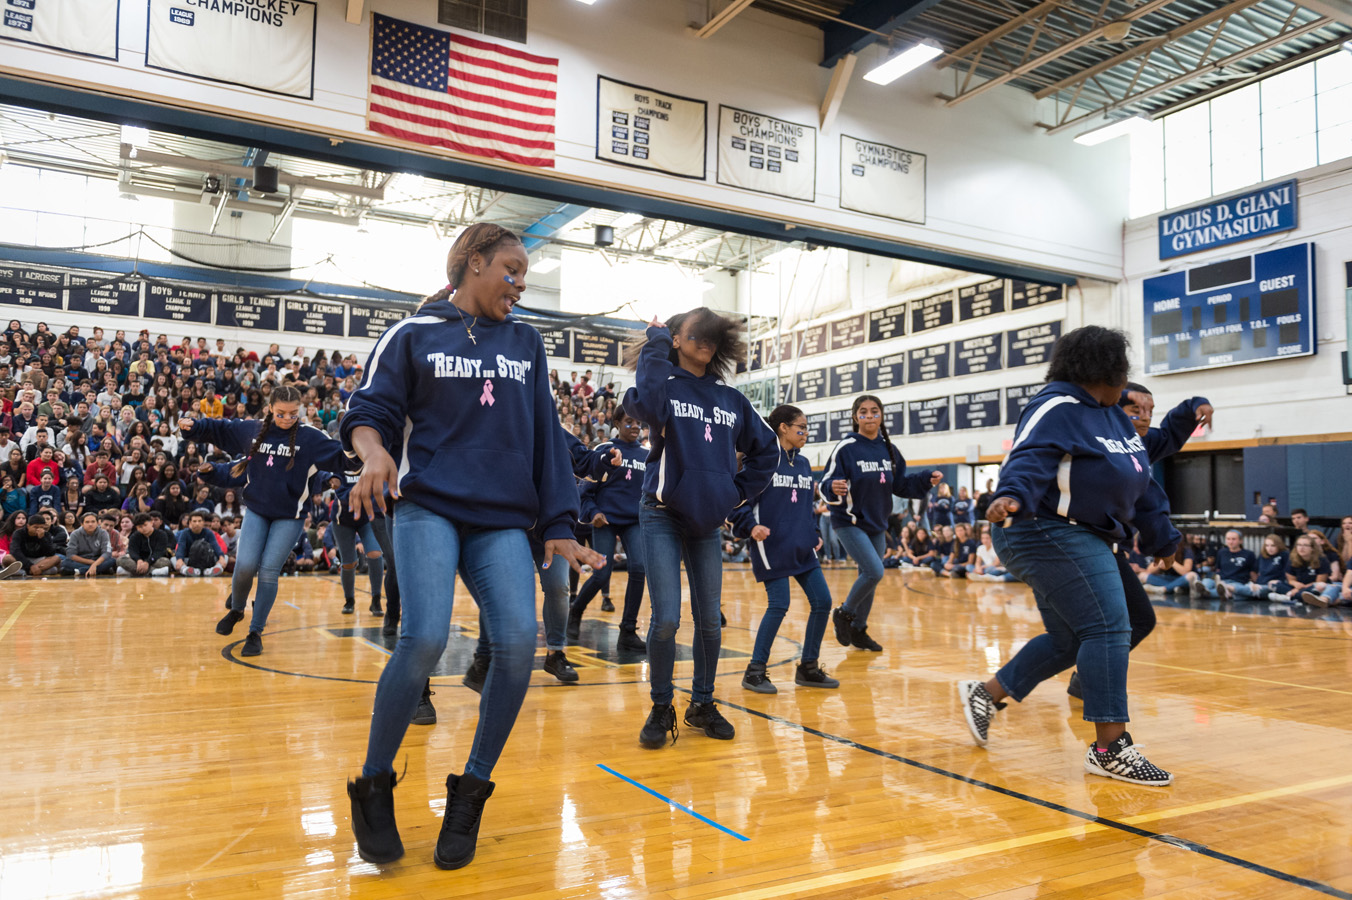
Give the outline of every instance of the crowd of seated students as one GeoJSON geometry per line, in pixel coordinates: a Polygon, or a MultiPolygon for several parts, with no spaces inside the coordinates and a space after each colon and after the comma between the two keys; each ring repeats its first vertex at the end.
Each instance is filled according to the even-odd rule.
{"type": "MultiPolygon", "coordinates": [[[[562,380],[557,369],[549,373],[551,386],[554,392],[560,421],[565,429],[576,437],[589,449],[610,439],[611,421],[621,390],[614,381],[598,386],[593,384],[593,372],[589,369],[580,374],[576,371],[571,371],[569,380],[562,380]]],[[[646,426],[641,435],[640,440],[646,439],[646,426]]]]}

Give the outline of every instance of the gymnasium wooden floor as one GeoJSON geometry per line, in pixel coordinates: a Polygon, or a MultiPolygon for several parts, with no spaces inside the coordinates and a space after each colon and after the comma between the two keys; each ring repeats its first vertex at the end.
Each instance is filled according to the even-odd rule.
{"type": "MultiPolygon", "coordinates": [[[[458,601],[455,633],[436,684],[437,726],[410,728],[403,750],[409,769],[395,796],[407,856],[382,872],[358,859],[349,831],[345,779],[360,769],[375,680],[388,656],[377,618],[342,616],[336,578],[284,578],[262,655],[249,666],[237,658],[237,639],[214,635],[227,581],[4,582],[0,587],[0,751],[0,898],[113,897],[678,898],[1219,898],[1352,897],[1352,622],[1334,614],[1244,613],[1216,603],[1160,607],[1158,631],[1131,659],[1132,732],[1151,758],[1176,774],[1173,788],[1138,787],[1087,776],[1080,763],[1091,732],[1060,678],[996,720],[988,750],[974,747],[962,721],[954,682],[992,671],[1041,626],[1027,589],[888,571],[870,628],[886,652],[844,651],[829,636],[822,663],[843,682],[840,691],[794,689],[791,672],[806,614],[800,593],[771,658],[778,696],[753,695],[739,685],[764,597],[745,568],[728,567],[723,598],[729,620],[718,692],[738,739],[721,743],[684,730],[674,747],[645,752],[635,739],[649,707],[643,663],[612,656],[617,615],[592,611],[572,659],[584,664],[580,686],[561,686],[539,671],[496,777],[474,864],[444,873],[430,863],[449,771],[462,770],[479,699],[459,683],[476,628],[473,605],[458,601]]],[[[853,569],[827,571],[836,599],[844,597],[853,569]]],[[[679,663],[677,688],[688,687],[689,663],[679,663]]]]}

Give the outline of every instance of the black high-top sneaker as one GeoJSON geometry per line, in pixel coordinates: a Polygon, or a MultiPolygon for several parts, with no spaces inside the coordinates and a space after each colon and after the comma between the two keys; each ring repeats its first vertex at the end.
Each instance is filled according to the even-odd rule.
{"type": "Polygon", "coordinates": [[[382,628],[382,635],[388,637],[394,637],[398,635],[400,618],[396,613],[387,613],[382,628]]]}
{"type": "Polygon", "coordinates": [[[632,628],[626,628],[622,626],[617,641],[617,650],[630,652],[647,653],[647,646],[645,641],[637,635],[636,629],[632,628]]]}
{"type": "Polygon", "coordinates": [[[250,631],[243,644],[240,654],[243,657],[250,657],[262,655],[263,647],[260,632],[250,631]]]}
{"type": "Polygon", "coordinates": [[[230,609],[218,623],[216,627],[216,632],[220,635],[227,636],[231,634],[236,624],[244,618],[243,612],[230,609]]]}
{"type": "Polygon", "coordinates": [[[354,598],[346,598],[341,611],[343,615],[350,615],[354,614],[355,608],[355,602],[354,598]]]}
{"type": "Polygon", "coordinates": [[[875,641],[872,637],[868,635],[866,626],[862,628],[851,626],[851,646],[862,649],[874,652],[881,652],[884,648],[875,641]]]}
{"type": "Polygon", "coordinates": [[[411,724],[418,725],[434,725],[437,720],[436,710],[429,698],[434,694],[430,686],[430,679],[427,679],[419,703],[411,720],[411,724]]]}
{"type": "Polygon", "coordinates": [[[482,695],[483,686],[487,675],[490,659],[475,653],[472,663],[461,680],[464,686],[482,695]]]}
{"type": "Polygon", "coordinates": [[[817,660],[802,660],[796,668],[795,683],[800,686],[823,688],[839,688],[839,681],[829,676],[819,665],[817,660]]]}
{"type": "Polygon", "coordinates": [[[396,825],[392,792],[399,779],[391,772],[370,778],[362,777],[348,781],[347,790],[351,803],[351,824],[357,842],[359,856],[365,861],[378,864],[396,861],[403,856],[404,850],[396,825]]]}
{"type": "Polygon", "coordinates": [[[601,612],[615,612],[615,607],[609,596],[602,596],[601,612]]]}
{"type": "Polygon", "coordinates": [[[468,865],[474,858],[483,809],[495,787],[494,782],[483,780],[469,774],[460,775],[450,774],[447,780],[448,795],[442,825],[434,853],[434,863],[441,869],[457,869],[468,865]]]}
{"type": "Polygon", "coordinates": [[[570,606],[566,626],[566,638],[570,641],[577,641],[580,637],[580,629],[582,617],[582,612],[570,606]]]}
{"type": "Polygon", "coordinates": [[[383,616],[384,612],[380,598],[373,598],[369,607],[369,613],[374,616],[383,616]]]}
{"type": "Polygon", "coordinates": [[[685,725],[691,728],[701,730],[709,737],[721,740],[732,740],[735,736],[735,727],[725,719],[718,710],[715,702],[711,701],[704,703],[697,703],[693,702],[688,706],[684,716],[685,725]]]}
{"type": "Polygon", "coordinates": [[[543,665],[543,670],[552,675],[562,683],[575,683],[580,679],[578,674],[562,650],[548,652],[543,665]]]}
{"type": "Polygon", "coordinates": [[[832,623],[835,636],[839,644],[846,647],[850,646],[852,639],[852,633],[853,615],[841,605],[832,611],[832,623]]]}
{"type": "Polygon", "coordinates": [[[774,694],[778,693],[776,686],[771,682],[766,673],[766,665],[762,663],[748,663],[742,683],[743,688],[754,692],[766,694],[774,694]]]}
{"type": "Polygon", "coordinates": [[[640,734],[640,744],[650,749],[656,749],[665,746],[667,742],[667,734],[671,734],[671,743],[675,743],[678,738],[678,731],[674,707],[671,703],[662,704],[654,703],[640,734]]]}

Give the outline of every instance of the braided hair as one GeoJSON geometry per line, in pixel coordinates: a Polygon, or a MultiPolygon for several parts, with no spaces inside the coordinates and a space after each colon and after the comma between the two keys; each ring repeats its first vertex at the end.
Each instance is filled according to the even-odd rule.
{"type": "Polygon", "coordinates": [[[447,256],[447,286],[423,299],[421,306],[448,299],[462,283],[471,258],[477,253],[488,263],[492,261],[496,251],[502,244],[521,243],[519,237],[509,230],[498,225],[489,223],[477,223],[470,226],[456,238],[447,256]]]}
{"type": "MultiPolygon", "coordinates": [[[[901,468],[900,453],[892,443],[885,424],[885,420],[880,414],[880,434],[887,448],[893,465],[894,477],[899,477],[905,473],[897,470],[901,468]]],[[[851,410],[851,419],[853,428],[858,432],[859,428],[857,413],[862,404],[870,401],[876,404],[881,415],[884,408],[881,400],[876,395],[859,395],[853,403],[851,410]]]]}
{"type": "MultiPolygon", "coordinates": [[[[289,383],[275,388],[271,393],[270,404],[251,447],[231,468],[231,475],[238,477],[244,473],[253,455],[258,449],[274,422],[272,405],[279,402],[288,403],[298,403],[303,399],[300,391],[289,383]]],[[[288,471],[293,467],[295,460],[295,451],[299,422],[289,430],[289,447],[290,453],[286,467],[288,471]]]]}

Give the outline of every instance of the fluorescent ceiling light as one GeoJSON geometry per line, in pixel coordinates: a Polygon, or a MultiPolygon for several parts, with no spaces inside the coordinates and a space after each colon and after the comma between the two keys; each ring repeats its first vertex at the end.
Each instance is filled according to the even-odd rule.
{"type": "Polygon", "coordinates": [[[593,5],[597,0],[577,0],[586,5],[593,5]]]}
{"type": "Polygon", "coordinates": [[[561,264],[561,260],[556,257],[546,257],[538,261],[533,268],[535,272],[541,274],[546,274],[557,270],[561,264]]]}
{"type": "Polygon", "coordinates": [[[1144,117],[1138,115],[1115,121],[1095,129],[1082,133],[1074,138],[1075,142],[1087,146],[1094,146],[1121,136],[1139,133],[1150,126],[1150,121],[1144,117]]]}
{"type": "Polygon", "coordinates": [[[887,85],[943,53],[942,48],[931,42],[922,42],[888,59],[864,75],[864,80],[881,85],[887,85]]]}
{"type": "Polygon", "coordinates": [[[149,146],[150,133],[148,129],[142,127],[127,125],[122,125],[120,132],[120,142],[135,147],[145,147],[149,146]]]}

